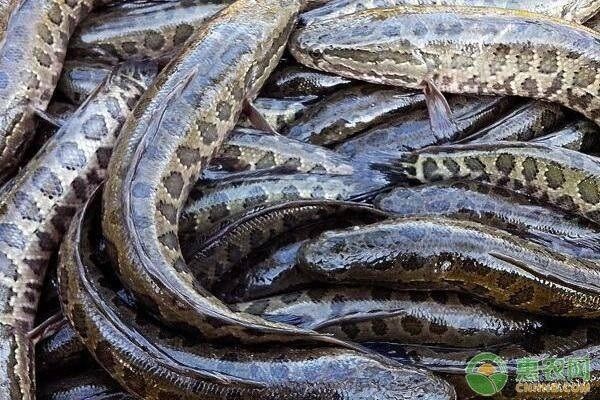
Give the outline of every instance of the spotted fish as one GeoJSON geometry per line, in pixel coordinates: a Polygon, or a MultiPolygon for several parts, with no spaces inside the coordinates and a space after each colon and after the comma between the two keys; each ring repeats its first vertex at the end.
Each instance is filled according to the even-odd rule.
{"type": "Polygon", "coordinates": [[[399,291],[383,288],[364,288],[343,287],[328,289],[317,288],[293,292],[233,305],[237,309],[257,314],[272,320],[283,321],[307,328],[330,333],[345,339],[359,341],[388,341],[400,343],[428,344],[441,346],[466,347],[488,346],[522,340],[524,336],[533,334],[543,326],[541,320],[521,314],[501,311],[461,294],[439,291],[399,291]]]}
{"type": "Polygon", "coordinates": [[[550,0],[544,1],[524,0],[333,0],[320,7],[301,14],[301,21],[306,24],[323,19],[343,16],[367,9],[384,8],[405,5],[427,6],[431,5],[492,7],[527,11],[539,13],[575,22],[585,22],[600,11],[600,5],[594,0],[550,0]]]}
{"type": "Polygon", "coordinates": [[[206,0],[172,0],[170,1],[152,1],[133,6],[127,2],[116,4],[107,9],[91,14],[78,28],[69,44],[69,52],[78,56],[112,63],[125,60],[136,60],[155,59],[174,55],[203,23],[232,2],[227,0],[214,1],[206,0]]]}
{"type": "Polygon", "coordinates": [[[429,114],[426,108],[418,108],[406,113],[401,113],[372,128],[367,130],[337,146],[337,151],[350,157],[356,161],[370,157],[377,158],[379,151],[407,151],[419,149],[427,146],[445,143],[460,139],[484,127],[506,112],[515,99],[510,97],[474,96],[465,96],[457,95],[449,97],[448,101],[455,123],[454,127],[442,136],[432,130],[430,122],[429,114]]]}
{"type": "Polygon", "coordinates": [[[125,64],[114,72],[87,102],[83,104],[18,175],[10,188],[2,194],[0,220],[0,272],[2,276],[0,310],[0,340],[1,344],[0,371],[1,378],[0,399],[29,399],[34,393],[32,343],[27,334],[32,328],[47,265],[51,256],[56,250],[73,215],[94,189],[103,181],[115,139],[123,122],[156,73],[156,67],[150,64],[125,64]]]}
{"type": "Polygon", "coordinates": [[[524,311],[557,316],[596,318],[600,313],[600,268],[597,264],[564,256],[511,234],[473,222],[437,217],[414,217],[382,222],[355,229],[326,232],[303,246],[299,254],[299,261],[304,271],[326,282],[354,284],[382,284],[404,288],[457,290],[466,292],[496,304],[524,311]]]}
{"type": "Polygon", "coordinates": [[[93,260],[107,260],[107,256],[93,255],[97,248],[97,236],[93,233],[98,212],[90,207],[88,212],[78,215],[69,232],[69,239],[63,242],[59,271],[61,302],[68,318],[88,348],[102,365],[120,384],[137,397],[156,400],[178,398],[210,400],[234,399],[265,400],[354,399],[409,400],[418,396],[424,400],[451,400],[455,398],[454,391],[449,385],[425,370],[405,367],[375,356],[367,356],[352,350],[341,348],[271,344],[267,347],[212,343],[207,341],[201,334],[188,335],[182,330],[173,331],[149,318],[118,296],[119,284],[101,271],[112,268],[101,269],[93,260]]]}
{"type": "Polygon", "coordinates": [[[267,321],[252,315],[233,312],[197,282],[182,256],[178,238],[178,218],[195,180],[207,165],[237,121],[245,99],[253,99],[265,80],[279,60],[300,8],[300,2],[295,0],[239,0],[219,13],[189,39],[188,44],[161,72],[124,125],[109,168],[104,194],[102,226],[120,277],[124,284],[165,322],[184,324],[197,328],[206,337],[231,337],[252,342],[269,339],[269,333],[280,340],[312,337],[318,340],[354,347],[329,336],[267,321]]]}
{"type": "Polygon", "coordinates": [[[367,174],[363,176],[359,173],[351,175],[297,174],[274,174],[263,176],[247,177],[240,175],[234,179],[222,181],[215,181],[208,184],[200,182],[195,186],[181,216],[180,226],[182,231],[189,230],[192,226],[196,230],[207,231],[224,218],[234,215],[258,206],[287,201],[307,199],[342,200],[355,200],[371,197],[386,185],[382,182],[372,179],[372,175],[367,174]]]}
{"type": "Polygon", "coordinates": [[[600,255],[600,236],[597,225],[586,220],[544,204],[539,204],[528,196],[518,194],[502,188],[479,182],[463,182],[459,181],[420,186],[412,188],[399,187],[376,198],[374,204],[381,209],[403,217],[436,216],[470,220],[507,231],[554,250],[572,256],[597,260],[600,255]]]}
{"type": "Polygon", "coordinates": [[[385,219],[388,215],[368,205],[350,202],[319,200],[300,200],[259,207],[223,220],[209,232],[195,229],[189,232],[184,231],[179,234],[182,240],[182,252],[192,271],[199,275],[201,281],[207,288],[236,266],[246,262],[249,255],[259,247],[292,230],[333,217],[346,218],[351,214],[355,218],[374,221],[385,219]]]}
{"type": "Polygon", "coordinates": [[[556,102],[581,113],[600,124],[600,77],[596,72],[600,63],[600,35],[593,30],[566,21],[527,12],[492,8],[436,6],[398,6],[391,8],[368,10],[335,19],[328,19],[297,30],[290,42],[290,49],[295,58],[306,66],[352,78],[415,89],[421,87],[424,80],[444,92],[486,94],[515,95],[556,102]]]}
{"type": "Polygon", "coordinates": [[[421,94],[393,88],[365,84],[352,86],[346,89],[342,89],[327,97],[308,109],[298,120],[282,132],[291,138],[298,140],[321,145],[330,145],[338,143],[392,116],[425,104],[425,97],[421,94]]]}
{"type": "Polygon", "coordinates": [[[499,141],[529,141],[550,132],[565,120],[566,116],[564,110],[558,104],[539,101],[530,101],[513,110],[513,111],[481,130],[456,142],[457,143],[491,143],[499,141]]]}
{"type": "Polygon", "coordinates": [[[13,11],[0,45],[0,179],[18,167],[19,160],[33,135],[35,110],[45,110],[51,98],[60,74],[69,38],[79,21],[96,5],[107,2],[104,0],[22,0],[13,11]]]}
{"type": "Polygon", "coordinates": [[[563,147],[568,149],[577,151],[588,152],[596,148],[600,140],[600,128],[594,123],[584,118],[580,118],[551,133],[540,137],[533,140],[533,142],[545,144],[553,146],[563,147]]]}
{"type": "Polygon", "coordinates": [[[473,144],[432,147],[400,156],[397,160],[383,163],[388,171],[391,163],[396,173],[406,178],[422,182],[428,182],[459,179],[477,179],[524,194],[551,204],[568,212],[575,213],[594,222],[600,222],[600,163],[596,157],[563,148],[536,143],[510,142],[502,142],[495,144],[473,144]]]}
{"type": "Polygon", "coordinates": [[[275,170],[283,168],[292,172],[319,173],[337,175],[351,175],[354,170],[350,160],[336,152],[325,149],[319,146],[294,140],[280,135],[271,135],[261,131],[236,129],[231,134],[213,160],[216,170],[230,172],[275,170]]]}
{"type": "MultiPolygon", "coordinates": [[[[300,117],[314,103],[319,99],[315,96],[304,96],[300,97],[288,98],[283,99],[259,97],[252,102],[256,112],[260,114],[273,130],[278,132],[286,128],[300,117]]],[[[253,127],[254,125],[249,118],[243,115],[238,124],[245,127],[253,127]]]]}
{"type": "Polygon", "coordinates": [[[320,96],[327,95],[350,85],[353,81],[338,75],[321,72],[295,64],[296,65],[286,65],[277,68],[267,80],[261,94],[267,97],[274,97],[279,98],[305,96],[320,96]]]}
{"type": "Polygon", "coordinates": [[[63,70],[58,83],[58,88],[69,100],[75,104],[81,104],[95,89],[105,78],[110,72],[111,68],[105,64],[67,60],[64,65],[63,70]]]}

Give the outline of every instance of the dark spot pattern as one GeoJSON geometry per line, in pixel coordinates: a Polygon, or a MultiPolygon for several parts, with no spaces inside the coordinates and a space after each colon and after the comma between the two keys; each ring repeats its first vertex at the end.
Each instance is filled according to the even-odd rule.
{"type": "Polygon", "coordinates": [[[192,148],[184,146],[179,146],[176,152],[177,157],[180,162],[184,167],[189,168],[198,164],[201,160],[201,155],[199,150],[192,148]]]}
{"type": "Polygon", "coordinates": [[[422,321],[420,319],[410,315],[401,318],[401,325],[404,330],[411,335],[415,336],[421,334],[424,326],[422,321]]]}
{"type": "Polygon", "coordinates": [[[523,161],[522,166],[522,173],[526,181],[529,182],[533,181],[536,177],[539,172],[538,166],[536,161],[533,157],[528,157],[523,161]]]}
{"type": "Polygon", "coordinates": [[[161,201],[157,204],[157,208],[160,213],[166,218],[168,222],[172,224],[176,224],[177,222],[177,210],[173,205],[161,201]]]}
{"type": "Polygon", "coordinates": [[[193,27],[187,24],[182,24],[178,26],[177,25],[173,39],[173,44],[176,46],[182,45],[189,38],[193,32],[194,31],[193,27]]]}
{"type": "Polygon", "coordinates": [[[259,169],[269,168],[275,166],[276,164],[275,158],[273,152],[267,151],[256,163],[256,168],[259,169]]]}
{"type": "Polygon", "coordinates": [[[168,176],[164,177],[162,182],[165,188],[169,194],[173,199],[178,199],[182,192],[184,184],[182,174],[176,171],[172,171],[168,176]]]}
{"type": "Polygon", "coordinates": [[[44,24],[39,24],[38,27],[38,34],[46,44],[50,45],[50,46],[54,44],[54,39],[52,33],[52,31],[44,24]]]}
{"type": "Polygon", "coordinates": [[[582,200],[589,204],[594,205],[598,204],[600,201],[600,194],[598,188],[598,183],[594,179],[590,177],[583,180],[578,183],[578,191],[580,196],[582,200]]]}
{"type": "Polygon", "coordinates": [[[510,154],[505,153],[499,155],[496,160],[496,167],[499,171],[505,175],[509,175],[513,170],[515,166],[515,157],[510,154]]]}
{"type": "Polygon", "coordinates": [[[438,166],[435,160],[431,158],[427,158],[423,163],[423,176],[426,181],[433,181],[440,175],[436,173],[439,171],[438,170],[438,166]]]}
{"type": "Polygon", "coordinates": [[[172,232],[169,232],[159,236],[158,239],[163,245],[172,250],[177,250],[178,248],[178,239],[176,234],[172,232]]]}
{"type": "Polygon", "coordinates": [[[349,338],[351,339],[355,339],[358,335],[360,332],[360,330],[355,324],[351,323],[345,323],[341,324],[340,328],[345,335],[349,338]]]}
{"type": "Polygon", "coordinates": [[[548,163],[546,166],[546,170],[544,174],[546,179],[547,185],[553,189],[557,189],[561,187],[565,182],[565,178],[560,165],[555,163],[548,163]]]}
{"type": "Polygon", "coordinates": [[[285,304],[291,304],[297,301],[301,297],[301,293],[299,292],[291,292],[289,293],[283,294],[280,299],[285,304]]]}
{"type": "Polygon", "coordinates": [[[94,115],[91,117],[82,124],[83,131],[86,138],[94,140],[101,140],[108,135],[108,130],[105,121],[103,117],[99,115],[94,115]]]}
{"type": "Polygon", "coordinates": [[[95,153],[98,164],[98,167],[103,170],[107,170],[108,166],[112,153],[112,147],[101,147],[97,149],[95,153]]]}
{"type": "Polygon", "coordinates": [[[79,177],[76,177],[71,184],[71,186],[76,197],[78,199],[82,201],[86,199],[87,199],[87,191],[88,186],[86,182],[83,178],[79,177]]]}
{"type": "Polygon", "coordinates": [[[452,176],[454,176],[458,175],[460,171],[460,167],[458,163],[457,162],[453,160],[448,158],[443,160],[443,164],[448,171],[450,172],[452,176]]]}
{"type": "Polygon", "coordinates": [[[49,20],[53,23],[58,26],[60,26],[63,20],[63,15],[60,6],[56,1],[54,4],[53,2],[48,13],[49,20]]]}
{"type": "Polygon", "coordinates": [[[465,160],[465,165],[472,171],[477,173],[484,172],[485,172],[485,166],[482,162],[482,161],[475,157],[467,157],[465,160]]]}
{"type": "Polygon", "coordinates": [[[136,42],[128,41],[126,42],[121,43],[121,47],[124,53],[131,55],[135,55],[137,52],[137,46],[136,42]]]}
{"type": "Polygon", "coordinates": [[[160,33],[151,31],[147,33],[144,39],[144,46],[150,49],[155,51],[159,50],[163,47],[165,43],[165,39],[164,38],[160,33]]]}
{"type": "Polygon", "coordinates": [[[50,198],[54,198],[58,196],[62,195],[63,191],[62,185],[60,180],[49,168],[45,167],[39,167],[33,174],[32,180],[34,185],[46,196],[50,198]]]}
{"type": "Polygon", "coordinates": [[[376,318],[371,321],[371,328],[373,332],[374,333],[379,336],[385,336],[388,332],[388,327],[386,323],[383,319],[376,318]]]}
{"type": "Polygon", "coordinates": [[[33,198],[27,194],[21,191],[15,192],[15,194],[13,203],[19,212],[22,218],[32,221],[40,222],[42,219],[40,214],[40,210],[33,198]]]}
{"type": "Polygon", "coordinates": [[[47,232],[41,231],[37,231],[35,235],[36,235],[38,244],[41,249],[45,251],[52,251],[59,245],[56,241],[54,236],[47,232]]]}
{"type": "Polygon", "coordinates": [[[70,142],[61,143],[58,149],[58,157],[63,167],[69,170],[77,170],[83,168],[86,164],[86,160],[85,153],[78,147],[76,143],[70,142]]]}
{"type": "Polygon", "coordinates": [[[52,65],[52,60],[49,54],[42,50],[38,48],[34,48],[34,56],[39,65],[42,66],[46,68],[50,68],[52,65]]]}

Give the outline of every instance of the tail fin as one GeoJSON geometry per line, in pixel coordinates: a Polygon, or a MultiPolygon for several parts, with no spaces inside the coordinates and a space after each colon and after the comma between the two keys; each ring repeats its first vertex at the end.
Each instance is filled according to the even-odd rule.
{"type": "Polygon", "coordinates": [[[389,183],[394,184],[407,184],[417,182],[416,178],[415,161],[416,161],[414,153],[410,152],[391,151],[378,149],[374,149],[354,157],[353,164],[355,170],[369,170],[376,171],[382,174],[389,183]]]}

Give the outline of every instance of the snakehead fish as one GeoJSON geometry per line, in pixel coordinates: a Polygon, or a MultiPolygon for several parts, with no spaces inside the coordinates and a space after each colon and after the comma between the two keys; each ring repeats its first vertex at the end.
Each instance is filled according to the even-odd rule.
{"type": "Polygon", "coordinates": [[[16,168],[21,155],[33,135],[35,111],[46,109],[59,78],[69,38],[79,21],[97,4],[105,3],[105,0],[22,0],[12,13],[3,39],[0,43],[0,177],[4,177],[12,170],[16,168]]]}
{"type": "Polygon", "coordinates": [[[544,1],[532,0],[333,0],[321,7],[301,14],[301,21],[306,24],[322,19],[343,16],[367,9],[385,8],[404,5],[431,6],[440,5],[457,6],[493,7],[534,12],[567,20],[580,23],[585,22],[600,11],[600,4],[594,0],[548,0],[544,1]]]}
{"type": "Polygon", "coordinates": [[[352,81],[338,75],[326,73],[295,64],[293,65],[286,65],[282,67],[278,67],[267,80],[261,92],[264,96],[279,98],[303,96],[320,96],[329,94],[347,86],[351,85],[352,81]]]}
{"type": "Polygon", "coordinates": [[[63,69],[57,87],[59,91],[75,104],[81,104],[94,91],[98,84],[104,80],[106,76],[110,73],[111,67],[105,64],[67,60],[64,64],[63,69]]]}
{"type": "Polygon", "coordinates": [[[235,267],[245,262],[253,251],[278,237],[312,223],[317,223],[333,217],[346,218],[351,215],[373,221],[385,219],[388,214],[375,209],[369,205],[352,202],[317,200],[305,200],[285,202],[269,206],[258,207],[242,214],[227,218],[219,222],[217,226],[209,232],[197,231],[179,233],[182,241],[187,243],[182,244],[182,252],[192,271],[204,279],[199,279],[206,287],[210,288],[210,283],[221,278],[235,267]]]}
{"type": "Polygon", "coordinates": [[[523,311],[559,316],[597,318],[600,313],[600,268],[598,264],[562,255],[503,231],[474,222],[440,217],[415,217],[386,221],[355,229],[326,232],[303,245],[299,255],[299,262],[306,272],[325,281],[346,284],[368,283],[404,288],[463,291],[496,304],[523,311]]]}
{"type": "Polygon", "coordinates": [[[339,342],[330,336],[308,332],[283,324],[274,324],[252,315],[233,312],[197,282],[182,256],[178,239],[178,217],[195,179],[207,165],[237,121],[245,99],[253,99],[281,56],[300,7],[300,2],[295,0],[240,0],[219,13],[191,38],[184,50],[164,68],[125,124],[111,160],[104,194],[102,226],[123,284],[166,322],[184,324],[196,328],[207,337],[232,337],[249,340],[268,339],[267,331],[282,337],[312,336],[321,340],[339,342]]]}
{"type": "Polygon", "coordinates": [[[511,97],[451,95],[447,100],[455,123],[453,129],[440,135],[433,131],[431,127],[429,114],[426,108],[422,108],[399,114],[372,128],[367,130],[337,146],[337,151],[350,157],[358,162],[362,159],[369,159],[371,152],[376,159],[378,151],[410,151],[433,145],[454,141],[481,129],[495,120],[506,111],[515,100],[511,97]]]}
{"type": "MultiPolygon", "coordinates": [[[[238,274],[234,276],[226,275],[224,279],[214,286],[219,288],[219,297],[230,303],[249,301],[310,286],[313,281],[299,270],[296,263],[298,251],[304,242],[309,239],[304,238],[275,248],[268,257],[253,265],[243,274],[238,274]]],[[[307,229],[312,234],[318,234],[324,231],[319,229],[307,229]]],[[[335,225],[331,228],[336,229],[335,225]]]]}
{"type": "Polygon", "coordinates": [[[37,400],[72,400],[76,399],[97,400],[132,400],[135,398],[128,394],[103,370],[97,367],[83,370],[76,373],[68,373],[54,374],[41,381],[39,390],[37,396],[37,400]]]}
{"type": "Polygon", "coordinates": [[[350,209],[348,215],[341,214],[335,215],[331,218],[322,219],[317,222],[289,232],[285,235],[279,237],[257,250],[242,268],[234,268],[219,281],[213,287],[219,297],[228,303],[244,302],[297,290],[309,288],[319,284],[305,274],[303,274],[296,262],[298,251],[303,243],[307,240],[315,237],[324,231],[349,227],[356,227],[382,220],[381,215],[365,213],[352,213],[350,209]]]}
{"type": "Polygon", "coordinates": [[[203,336],[190,336],[179,330],[174,332],[150,319],[118,295],[119,284],[105,272],[113,268],[106,264],[107,256],[99,253],[98,236],[93,233],[99,211],[91,206],[76,217],[62,248],[59,266],[60,296],[66,315],[87,347],[101,365],[122,385],[139,398],[152,400],[180,398],[206,400],[240,399],[255,400],[304,400],[345,399],[366,400],[374,398],[385,400],[407,400],[417,398],[425,400],[450,400],[455,398],[452,387],[426,371],[394,364],[385,359],[371,358],[350,349],[296,345],[288,346],[273,345],[265,346],[209,343],[203,336]]]}
{"type": "Polygon", "coordinates": [[[589,152],[600,143],[600,128],[594,123],[584,118],[580,118],[547,135],[536,138],[532,142],[562,147],[573,150],[584,152],[589,152]]]}
{"type": "Polygon", "coordinates": [[[596,224],[544,204],[539,204],[530,197],[482,182],[460,182],[444,182],[410,188],[400,187],[377,197],[373,203],[380,209],[403,217],[424,216],[438,216],[465,219],[496,227],[557,251],[577,257],[599,260],[600,254],[600,235],[596,224]]]}
{"type": "Polygon", "coordinates": [[[495,121],[490,125],[471,135],[463,138],[455,143],[491,143],[499,141],[528,141],[547,133],[564,121],[566,117],[564,109],[557,104],[540,101],[530,101],[516,108],[510,113],[495,121]]]}
{"type": "MultiPolygon", "coordinates": [[[[260,97],[256,98],[253,104],[255,111],[259,113],[271,129],[278,132],[292,123],[301,116],[310,105],[318,100],[318,96],[303,96],[303,97],[279,99],[275,98],[260,97]]],[[[246,115],[238,121],[238,125],[245,127],[254,127],[253,120],[246,115]]]]}
{"type": "Polygon", "coordinates": [[[0,200],[0,267],[2,283],[1,287],[0,318],[0,382],[0,399],[18,399],[31,398],[34,389],[32,361],[33,344],[27,334],[32,328],[47,265],[51,256],[58,246],[74,212],[87,198],[93,189],[103,180],[116,134],[135,103],[156,73],[155,66],[126,64],[115,71],[87,102],[81,106],[19,174],[0,200]]]}
{"type": "Polygon", "coordinates": [[[295,58],[306,66],[352,78],[416,89],[426,82],[443,92],[460,93],[515,95],[556,102],[581,113],[600,124],[600,77],[597,73],[600,63],[600,34],[588,28],[562,20],[526,12],[493,8],[431,6],[425,7],[399,6],[392,8],[369,10],[334,19],[323,20],[296,31],[290,43],[290,49],[295,58]]]}
{"type": "Polygon", "coordinates": [[[127,2],[114,5],[97,13],[92,13],[81,23],[69,44],[69,52],[78,56],[108,62],[131,60],[157,59],[172,54],[181,48],[192,34],[202,27],[203,23],[233,1],[229,0],[212,1],[208,0],[172,0],[170,1],[152,1],[133,6],[127,2]]]}
{"type": "Polygon", "coordinates": [[[36,351],[36,367],[39,373],[51,375],[61,369],[73,369],[90,363],[91,357],[77,334],[70,325],[66,324],[51,336],[38,343],[36,351]]]}
{"type": "MultiPolygon", "coordinates": [[[[490,398],[497,400],[512,400],[520,396],[515,389],[519,360],[526,358],[536,360],[550,359],[554,358],[568,360],[577,357],[589,358],[589,381],[583,383],[582,388],[589,382],[590,391],[588,393],[574,394],[574,398],[582,400],[596,400],[600,394],[600,364],[599,360],[600,352],[600,328],[597,323],[566,323],[562,321],[557,324],[551,324],[543,334],[529,336],[525,341],[495,348],[493,352],[506,361],[508,376],[508,381],[500,393],[496,394],[490,398]]],[[[482,397],[477,395],[465,383],[464,371],[469,360],[481,352],[481,349],[447,349],[431,346],[402,345],[393,343],[379,343],[373,342],[368,345],[377,351],[401,362],[424,367],[437,372],[446,380],[452,383],[455,388],[460,399],[471,400],[478,400],[482,397]]],[[[541,392],[538,397],[542,398],[541,392]]]]}
{"type": "Polygon", "coordinates": [[[389,172],[392,170],[406,179],[427,182],[461,179],[477,179],[533,197],[552,204],[568,212],[577,214],[597,223],[600,222],[600,163],[597,158],[572,150],[536,143],[512,142],[503,142],[494,144],[473,144],[432,147],[399,156],[396,160],[385,161],[381,167],[389,172]]]}
{"type": "Polygon", "coordinates": [[[353,167],[349,159],[338,153],[316,145],[298,141],[279,135],[272,135],[259,131],[247,129],[235,129],[230,135],[213,160],[213,167],[218,170],[227,172],[258,171],[274,170],[278,168],[284,168],[294,172],[303,172],[348,175],[353,174],[353,167]]]}
{"type": "Polygon", "coordinates": [[[379,181],[379,177],[369,173],[363,175],[361,171],[357,171],[351,175],[335,175],[300,173],[290,174],[272,174],[264,176],[247,176],[242,173],[229,179],[219,180],[207,183],[202,181],[195,186],[180,218],[180,231],[194,230],[199,231],[207,231],[225,217],[231,216],[259,206],[288,201],[305,199],[354,200],[371,197],[385,186],[387,182],[379,181]]]}
{"type": "Polygon", "coordinates": [[[235,304],[235,308],[260,315],[268,319],[288,322],[298,326],[332,333],[338,337],[356,341],[388,341],[402,343],[427,344],[443,346],[464,347],[488,346],[519,340],[539,330],[543,325],[541,320],[521,314],[497,309],[462,294],[442,291],[399,291],[378,287],[368,288],[343,287],[327,289],[316,288],[235,304]]]}
{"type": "Polygon", "coordinates": [[[308,108],[300,118],[288,127],[283,133],[294,139],[325,146],[335,144],[396,114],[400,114],[417,107],[425,104],[425,98],[422,94],[391,87],[363,84],[341,89],[312,106],[308,108]]]}

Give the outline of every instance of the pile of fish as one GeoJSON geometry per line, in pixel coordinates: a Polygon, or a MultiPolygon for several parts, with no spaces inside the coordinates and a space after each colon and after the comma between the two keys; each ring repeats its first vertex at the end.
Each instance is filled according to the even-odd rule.
{"type": "Polygon", "coordinates": [[[514,399],[517,358],[585,356],[591,360],[588,399],[600,399],[600,157],[600,32],[600,0],[0,0],[0,399],[399,400],[441,400],[478,398],[465,381],[465,364],[481,351],[492,351],[507,361],[508,383],[493,398],[514,399]]]}

